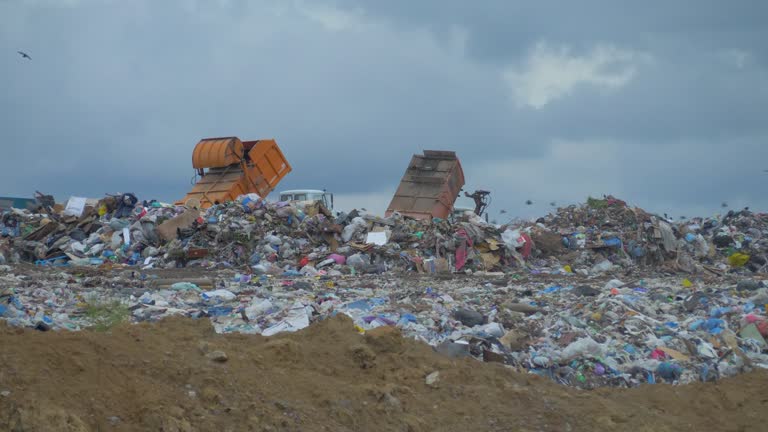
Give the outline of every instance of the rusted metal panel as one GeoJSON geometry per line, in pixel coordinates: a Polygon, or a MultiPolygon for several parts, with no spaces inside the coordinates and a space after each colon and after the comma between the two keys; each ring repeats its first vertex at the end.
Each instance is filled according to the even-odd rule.
{"type": "Polygon", "coordinates": [[[206,168],[223,167],[234,164],[239,163],[244,153],[243,143],[236,137],[225,137],[223,138],[210,138],[201,140],[195,147],[192,159],[194,169],[206,168]]]}
{"type": "Polygon", "coordinates": [[[202,208],[207,208],[218,202],[222,203],[233,200],[238,196],[247,193],[248,188],[245,184],[245,176],[241,166],[237,165],[223,169],[211,169],[197,182],[193,188],[179,204],[183,204],[191,199],[195,199],[199,201],[202,208]]]}
{"type": "Polygon", "coordinates": [[[414,155],[386,212],[387,217],[396,211],[404,215],[420,219],[429,219],[434,217],[447,218],[453,208],[454,203],[464,185],[464,174],[459,160],[453,151],[436,151],[426,150],[423,155],[414,155]]]}

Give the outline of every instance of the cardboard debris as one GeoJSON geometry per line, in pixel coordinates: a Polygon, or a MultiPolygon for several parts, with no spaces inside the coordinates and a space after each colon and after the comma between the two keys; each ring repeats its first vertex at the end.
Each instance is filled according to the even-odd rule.
{"type": "Polygon", "coordinates": [[[199,210],[187,209],[186,211],[172,219],[165,221],[156,228],[161,238],[166,241],[170,241],[176,238],[177,234],[177,229],[190,227],[200,215],[199,210]]]}
{"type": "Polygon", "coordinates": [[[56,231],[59,226],[57,222],[48,221],[35,230],[29,233],[23,237],[24,240],[35,241],[39,241],[45,238],[55,231],[56,231]]]}
{"type": "Polygon", "coordinates": [[[432,258],[423,260],[423,265],[426,273],[436,274],[439,273],[450,273],[450,270],[448,262],[445,258],[432,258]]]}
{"type": "Polygon", "coordinates": [[[687,361],[691,358],[690,357],[678,351],[671,348],[665,347],[661,346],[663,347],[658,347],[657,349],[663,352],[667,355],[675,360],[682,361],[687,361]]]}
{"type": "Polygon", "coordinates": [[[485,269],[489,270],[499,264],[501,257],[498,255],[490,253],[482,253],[481,256],[485,269]]]}

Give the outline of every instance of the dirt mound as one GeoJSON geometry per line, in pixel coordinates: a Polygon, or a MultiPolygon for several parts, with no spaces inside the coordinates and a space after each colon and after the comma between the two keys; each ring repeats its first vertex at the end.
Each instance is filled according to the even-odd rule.
{"type": "Polygon", "coordinates": [[[768,421],[764,389],[768,381],[768,372],[756,372],[721,382],[683,386],[656,385],[627,390],[608,389],[586,392],[564,387],[537,376],[520,374],[500,365],[450,359],[434,353],[429,346],[399,336],[395,328],[381,328],[360,336],[348,318],[340,315],[297,333],[270,337],[214,333],[208,320],[169,319],[159,323],[119,327],[111,333],[44,333],[0,326],[0,430],[17,431],[287,431],[487,431],[590,431],[599,430],[628,431],[747,430],[768,421]]]}

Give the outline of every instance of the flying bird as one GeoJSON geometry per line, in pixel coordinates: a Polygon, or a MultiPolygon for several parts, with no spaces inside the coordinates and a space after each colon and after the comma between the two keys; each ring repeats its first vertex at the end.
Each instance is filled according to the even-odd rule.
{"type": "Polygon", "coordinates": [[[17,51],[18,54],[22,56],[22,58],[26,58],[25,59],[31,60],[31,57],[26,53],[22,51],[17,51]]]}
{"type": "Polygon", "coordinates": [[[530,200],[526,200],[525,204],[528,205],[532,205],[533,203],[534,202],[530,200]]]}

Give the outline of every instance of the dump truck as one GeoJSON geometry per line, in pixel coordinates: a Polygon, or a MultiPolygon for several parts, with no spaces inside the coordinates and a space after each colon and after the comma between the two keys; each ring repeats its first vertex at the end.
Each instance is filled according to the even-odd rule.
{"type": "Polygon", "coordinates": [[[396,212],[415,219],[448,218],[452,211],[455,202],[465,182],[462,167],[454,151],[445,151],[425,150],[422,155],[414,154],[390,203],[384,215],[389,216],[396,212]]]}
{"type": "Polygon", "coordinates": [[[238,196],[253,193],[265,198],[290,171],[291,167],[274,139],[267,139],[251,141],[242,141],[236,137],[222,137],[220,138],[206,138],[197,143],[193,151],[192,163],[199,179],[189,193],[176,204],[200,208],[208,208],[215,204],[235,200],[238,196]]]}

